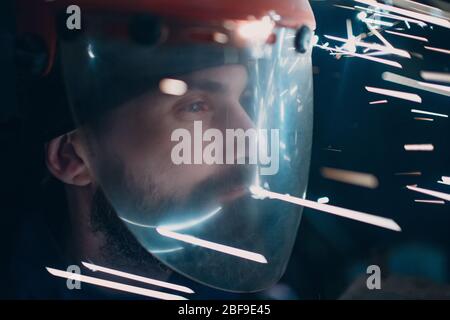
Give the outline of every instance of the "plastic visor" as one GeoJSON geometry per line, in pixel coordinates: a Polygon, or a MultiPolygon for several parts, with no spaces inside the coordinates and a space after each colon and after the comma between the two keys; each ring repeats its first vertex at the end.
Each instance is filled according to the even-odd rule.
{"type": "Polygon", "coordinates": [[[312,80],[311,51],[301,54],[294,50],[295,29],[273,28],[276,41],[259,43],[251,35],[245,46],[234,46],[223,39],[212,43],[159,43],[155,45],[138,44],[130,40],[100,36],[88,33],[61,44],[61,56],[68,95],[75,122],[84,131],[89,152],[89,165],[98,186],[104,193],[121,221],[147,251],[168,267],[203,284],[230,291],[250,292],[264,289],[275,283],[282,275],[289,260],[301,217],[301,208],[275,200],[255,198],[249,191],[249,186],[256,185],[278,192],[304,197],[306,191],[312,140],[312,80]]]}

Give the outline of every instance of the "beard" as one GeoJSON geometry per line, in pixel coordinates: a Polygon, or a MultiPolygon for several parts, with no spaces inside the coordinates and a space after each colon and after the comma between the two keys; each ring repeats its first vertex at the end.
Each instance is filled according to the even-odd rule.
{"type": "Polygon", "coordinates": [[[100,233],[104,238],[104,243],[101,248],[101,257],[104,261],[108,261],[109,265],[117,268],[126,269],[137,270],[148,273],[161,273],[170,274],[171,270],[161,263],[149,252],[140,244],[118,216],[115,210],[106,197],[102,190],[98,188],[93,197],[90,219],[90,224],[91,228],[94,233],[100,233]]]}

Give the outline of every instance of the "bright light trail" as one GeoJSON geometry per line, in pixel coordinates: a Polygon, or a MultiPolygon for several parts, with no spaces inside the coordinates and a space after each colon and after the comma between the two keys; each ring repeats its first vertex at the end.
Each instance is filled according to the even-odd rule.
{"type": "Polygon", "coordinates": [[[424,48],[429,50],[443,53],[448,54],[450,54],[450,50],[439,48],[427,46],[424,46],[424,48]]]}
{"type": "Polygon", "coordinates": [[[431,112],[426,111],[422,110],[415,109],[411,109],[411,112],[415,113],[419,113],[424,114],[431,115],[435,116],[448,118],[448,115],[444,114],[442,114],[431,112]]]}
{"type": "Polygon", "coordinates": [[[372,43],[368,43],[360,41],[358,41],[354,39],[347,39],[334,36],[326,35],[323,36],[328,39],[346,43],[347,44],[351,44],[353,45],[380,51],[385,52],[386,52],[407,58],[411,58],[410,54],[407,51],[399,49],[389,47],[378,44],[372,43]]]}
{"type": "Polygon", "coordinates": [[[442,176],[441,179],[441,181],[436,181],[439,183],[447,185],[450,185],[450,177],[442,176]]]}
{"type": "Polygon", "coordinates": [[[445,82],[450,83],[450,73],[433,72],[429,71],[421,71],[421,77],[425,80],[430,81],[441,82],[445,82]]]}
{"type": "Polygon", "coordinates": [[[332,168],[325,167],[321,169],[321,173],[324,178],[341,182],[355,185],[372,189],[377,188],[379,183],[377,178],[374,175],[370,174],[352,171],[332,168]]]}
{"type": "Polygon", "coordinates": [[[54,276],[83,282],[112,289],[131,293],[149,297],[158,299],[167,300],[187,300],[186,298],[181,296],[157,291],[129,285],[124,284],[116,282],[83,275],[74,273],[46,267],[47,271],[54,276]]]}
{"type": "Polygon", "coordinates": [[[251,186],[250,190],[256,198],[261,199],[267,198],[271,199],[275,199],[295,204],[324,212],[373,225],[396,231],[401,231],[400,227],[394,220],[370,214],[347,209],[320,203],[288,195],[289,194],[282,194],[270,191],[257,186],[251,186]]]}
{"type": "Polygon", "coordinates": [[[431,144],[406,144],[405,143],[404,148],[406,151],[432,151],[434,150],[434,146],[431,144]]]}
{"type": "Polygon", "coordinates": [[[419,95],[405,92],[391,90],[379,88],[371,87],[366,86],[365,89],[370,92],[385,95],[394,97],[402,99],[419,103],[423,102],[422,101],[421,97],[419,95]]]}
{"type": "Polygon", "coordinates": [[[438,8],[417,2],[416,2],[409,0],[393,0],[393,4],[397,6],[398,7],[402,7],[407,9],[411,9],[415,11],[418,11],[426,13],[433,16],[440,17],[445,19],[450,20],[450,13],[444,11],[438,8]]]}
{"type": "Polygon", "coordinates": [[[448,201],[450,201],[450,194],[447,194],[445,193],[432,190],[421,188],[413,186],[407,186],[407,188],[414,191],[432,196],[438,198],[448,201]]]}
{"type": "Polygon", "coordinates": [[[389,72],[385,72],[381,75],[383,80],[403,85],[409,87],[443,95],[450,97],[450,87],[436,84],[419,81],[406,77],[396,74],[389,72]]]}
{"type": "Polygon", "coordinates": [[[432,122],[435,120],[431,118],[418,117],[414,117],[414,120],[423,121],[428,121],[432,122]]]}
{"type": "Polygon", "coordinates": [[[328,51],[333,51],[352,56],[357,57],[368,60],[384,64],[399,68],[403,67],[397,62],[380,58],[373,57],[361,54],[355,53],[354,53],[336,48],[329,48],[325,46],[317,45],[315,46],[328,51]]]}
{"type": "Polygon", "coordinates": [[[428,42],[428,39],[423,37],[407,34],[393,31],[385,30],[385,32],[391,34],[403,37],[417,40],[425,42],[428,42]]]}
{"type": "Polygon", "coordinates": [[[450,22],[444,19],[435,17],[428,15],[407,10],[388,5],[382,4],[374,0],[353,0],[356,2],[365,4],[374,7],[384,10],[397,13],[406,16],[420,20],[437,25],[447,28],[450,28],[450,22]]]}
{"type": "Polygon", "coordinates": [[[439,204],[445,204],[445,201],[441,200],[425,200],[415,199],[414,201],[418,203],[422,203],[439,204]]]}
{"type": "Polygon", "coordinates": [[[128,279],[137,281],[148,284],[166,288],[187,293],[194,293],[194,291],[187,287],[174,284],[167,282],[157,280],[124,272],[113,269],[108,268],[85,262],[82,262],[83,265],[89,269],[95,272],[97,271],[109,274],[128,279]]]}
{"type": "Polygon", "coordinates": [[[370,24],[372,24],[390,27],[394,26],[395,25],[391,22],[388,22],[380,20],[371,19],[369,18],[364,18],[366,19],[361,19],[361,21],[369,25],[370,24]]]}
{"type": "Polygon", "coordinates": [[[157,232],[166,237],[202,247],[230,255],[236,256],[245,259],[250,260],[261,263],[267,263],[267,259],[263,255],[256,253],[213,242],[205,240],[189,235],[179,233],[168,230],[162,227],[156,227],[157,232]]]}
{"type": "Polygon", "coordinates": [[[422,21],[417,20],[401,16],[383,12],[384,13],[368,8],[359,6],[355,6],[355,8],[360,10],[364,10],[374,15],[388,18],[398,20],[405,22],[409,22],[417,24],[422,27],[426,26],[427,24],[422,21]]]}
{"type": "Polygon", "coordinates": [[[420,176],[422,173],[418,171],[414,172],[403,172],[395,173],[395,175],[405,175],[420,176]]]}
{"type": "Polygon", "coordinates": [[[370,105],[383,104],[389,103],[388,102],[388,100],[376,100],[378,101],[373,101],[369,102],[370,105]]]}
{"type": "Polygon", "coordinates": [[[317,200],[318,203],[323,203],[321,204],[326,203],[330,202],[329,201],[329,198],[327,197],[322,197],[317,200]]]}

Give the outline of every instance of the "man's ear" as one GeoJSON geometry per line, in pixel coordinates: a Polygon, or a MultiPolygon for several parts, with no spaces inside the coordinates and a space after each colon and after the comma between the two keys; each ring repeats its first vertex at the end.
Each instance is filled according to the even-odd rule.
{"type": "Polygon", "coordinates": [[[78,132],[76,130],[51,140],[46,146],[46,165],[51,174],[64,183],[79,186],[86,186],[93,182],[92,176],[88,164],[86,155],[78,132]]]}

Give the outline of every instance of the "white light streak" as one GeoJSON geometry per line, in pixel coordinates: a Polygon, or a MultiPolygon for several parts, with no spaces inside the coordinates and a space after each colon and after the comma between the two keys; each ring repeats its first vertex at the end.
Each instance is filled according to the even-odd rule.
{"type": "Polygon", "coordinates": [[[441,200],[425,200],[415,199],[414,201],[418,203],[422,203],[437,204],[445,204],[445,201],[441,200]]]}
{"type": "Polygon", "coordinates": [[[175,232],[160,227],[156,228],[157,232],[166,237],[202,247],[212,250],[239,257],[245,259],[254,261],[260,263],[267,263],[266,259],[263,255],[256,253],[213,242],[205,240],[192,236],[175,232]]]}
{"type": "Polygon", "coordinates": [[[333,40],[346,43],[346,44],[351,43],[351,45],[363,47],[388,53],[393,54],[407,58],[411,58],[410,54],[407,51],[377,44],[373,43],[369,43],[355,40],[356,39],[347,39],[328,35],[324,35],[324,37],[333,40]]]}
{"type": "Polygon", "coordinates": [[[435,17],[428,15],[407,10],[388,5],[382,4],[374,0],[353,0],[356,2],[365,4],[374,7],[384,10],[397,13],[406,16],[420,20],[447,28],[450,28],[450,22],[444,19],[435,17]]]}
{"type": "Polygon", "coordinates": [[[358,221],[396,231],[401,231],[400,227],[394,220],[370,214],[347,209],[320,203],[288,195],[289,194],[282,194],[270,191],[257,186],[253,186],[249,189],[257,198],[262,199],[266,198],[279,200],[295,204],[339,216],[358,221]]]}
{"type": "Polygon", "coordinates": [[[153,298],[165,300],[187,300],[186,298],[181,296],[143,288],[124,284],[116,282],[83,275],[65,271],[60,270],[48,267],[46,267],[47,271],[54,276],[83,282],[112,289],[131,293],[153,298]]]}
{"type": "Polygon", "coordinates": [[[324,204],[329,202],[329,198],[327,197],[322,197],[318,199],[317,202],[320,203],[324,204]]]}
{"type": "Polygon", "coordinates": [[[435,120],[431,118],[418,117],[414,117],[414,120],[423,121],[427,121],[432,122],[435,120]]]}
{"type": "Polygon", "coordinates": [[[429,71],[421,71],[421,77],[425,80],[429,81],[442,82],[450,83],[450,73],[433,72],[429,71]]]}
{"type": "Polygon", "coordinates": [[[321,173],[324,178],[341,182],[345,183],[359,186],[373,189],[378,187],[378,179],[374,175],[365,173],[358,172],[339,169],[325,167],[321,169],[321,173]]]}
{"type": "Polygon", "coordinates": [[[434,146],[431,144],[406,144],[405,143],[404,148],[406,151],[432,151],[434,150],[434,146]]]}
{"type": "Polygon", "coordinates": [[[380,20],[378,20],[366,18],[367,19],[362,19],[363,22],[367,24],[372,24],[384,26],[391,27],[394,25],[393,23],[380,20]]]}
{"type": "Polygon", "coordinates": [[[441,179],[441,181],[436,181],[441,184],[450,185],[450,177],[444,176],[442,176],[441,179]]]}
{"type": "Polygon", "coordinates": [[[384,13],[374,10],[364,7],[359,6],[355,6],[356,9],[364,10],[371,13],[375,16],[379,16],[397,20],[405,22],[409,22],[417,24],[422,27],[426,26],[427,24],[422,21],[417,20],[401,16],[383,12],[384,13]]]}
{"type": "Polygon", "coordinates": [[[431,115],[435,116],[448,118],[448,115],[444,114],[437,113],[421,110],[415,109],[411,109],[411,112],[414,113],[419,113],[424,114],[431,115]]]}
{"type": "Polygon", "coordinates": [[[403,85],[409,87],[443,95],[450,97],[450,87],[448,86],[439,85],[420,81],[389,72],[385,72],[381,75],[383,80],[403,85]]]}
{"type": "Polygon", "coordinates": [[[159,84],[159,87],[161,91],[165,94],[177,96],[181,96],[185,94],[187,91],[188,87],[186,83],[184,81],[180,80],[165,78],[167,79],[162,79],[159,84]]]}
{"type": "Polygon", "coordinates": [[[85,262],[82,262],[83,265],[92,271],[96,272],[97,271],[113,275],[124,278],[129,279],[148,284],[166,288],[172,290],[179,291],[187,293],[194,293],[194,291],[187,287],[174,284],[141,276],[136,275],[108,268],[85,262]]]}
{"type": "Polygon", "coordinates": [[[424,46],[424,48],[429,50],[438,52],[448,54],[450,54],[450,50],[439,48],[427,46],[424,46]]]}
{"type": "Polygon", "coordinates": [[[369,102],[370,105],[383,104],[389,103],[388,102],[388,100],[376,100],[378,101],[373,101],[369,102]]]}
{"type": "Polygon", "coordinates": [[[329,48],[324,46],[318,45],[315,46],[324,49],[328,51],[332,51],[337,52],[364,59],[388,65],[399,68],[403,67],[397,62],[380,58],[373,57],[361,54],[349,52],[348,51],[336,48],[329,48]]]}
{"type": "Polygon", "coordinates": [[[418,171],[414,172],[403,172],[395,173],[395,175],[407,175],[416,176],[420,176],[422,173],[418,171]]]}
{"type": "Polygon", "coordinates": [[[450,194],[448,194],[441,192],[436,191],[428,189],[421,188],[414,186],[407,186],[407,188],[414,191],[432,196],[438,198],[448,201],[450,201],[450,194]]]}
{"type": "Polygon", "coordinates": [[[416,94],[399,91],[390,90],[386,89],[372,87],[366,86],[365,89],[370,92],[385,95],[394,97],[406,100],[415,102],[419,103],[423,102],[420,96],[416,94]]]}
{"type": "Polygon", "coordinates": [[[391,34],[407,38],[414,39],[419,41],[428,42],[428,39],[423,37],[413,35],[409,34],[402,33],[393,31],[385,30],[385,32],[391,34]]]}

